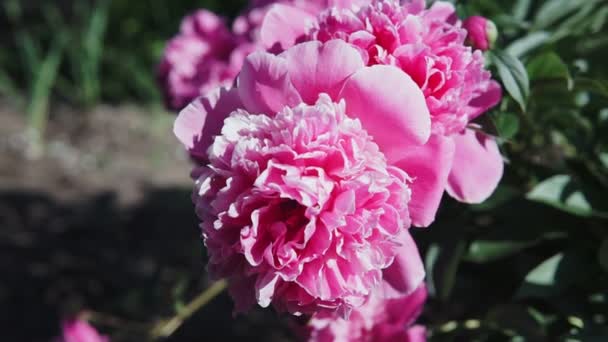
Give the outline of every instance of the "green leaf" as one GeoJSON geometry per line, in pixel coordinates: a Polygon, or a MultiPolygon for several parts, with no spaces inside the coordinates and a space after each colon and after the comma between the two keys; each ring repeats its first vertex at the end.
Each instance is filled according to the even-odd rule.
{"type": "Polygon", "coordinates": [[[588,199],[588,195],[584,190],[582,185],[573,181],[569,175],[557,175],[545,180],[537,185],[533,190],[528,193],[526,197],[530,200],[546,204],[574,215],[585,217],[590,217],[594,216],[601,217],[606,217],[606,213],[596,210],[594,210],[588,199]]]}
{"type": "Polygon", "coordinates": [[[534,22],[534,27],[542,29],[550,26],[587,3],[590,0],[549,0],[544,2],[542,6],[537,11],[534,22]]]}
{"type": "Polygon", "coordinates": [[[524,249],[528,248],[537,244],[540,240],[522,241],[513,241],[505,240],[501,241],[497,240],[478,240],[471,243],[466,256],[466,260],[477,263],[485,263],[494,261],[517,254],[519,252],[524,249]]]}
{"type": "Polygon", "coordinates": [[[519,118],[515,114],[504,112],[493,116],[494,123],[500,137],[508,140],[512,138],[516,135],[519,130],[519,118]]]}
{"type": "MultiPolygon", "coordinates": [[[[464,260],[476,263],[487,263],[513,256],[523,250],[540,244],[546,241],[562,239],[567,238],[568,233],[556,224],[546,225],[538,224],[526,216],[525,212],[520,211],[518,218],[495,217],[496,222],[486,229],[487,231],[470,243],[464,260]],[[522,227],[519,229],[513,229],[513,226],[522,227]]],[[[504,206],[500,210],[511,212],[515,210],[515,208],[504,206]]]]}
{"type": "Polygon", "coordinates": [[[573,81],[567,66],[555,52],[547,52],[532,59],[527,65],[527,69],[529,77],[532,81],[547,80],[564,80],[569,90],[573,89],[573,81]]]}
{"type": "Polygon", "coordinates": [[[584,282],[586,278],[589,274],[589,270],[585,267],[590,263],[581,253],[574,251],[567,251],[558,253],[540,263],[527,274],[524,281],[516,293],[516,298],[526,298],[530,297],[545,298],[557,295],[578,282],[584,282]]]}
{"type": "Polygon", "coordinates": [[[527,16],[529,12],[531,5],[532,0],[517,0],[514,5],[513,8],[513,17],[520,21],[523,21],[527,16]]]}
{"type": "Polygon", "coordinates": [[[586,90],[594,93],[601,96],[608,98],[608,81],[600,80],[596,79],[582,78],[576,78],[574,83],[576,88],[582,90],[586,90]]]}
{"type": "Polygon", "coordinates": [[[602,243],[599,250],[598,255],[599,262],[603,269],[607,272],[608,272],[608,238],[606,238],[602,243]]]}
{"type": "Polygon", "coordinates": [[[425,260],[428,289],[431,296],[435,296],[442,300],[448,300],[455,283],[458,267],[465,250],[465,245],[463,240],[457,241],[446,241],[441,244],[432,244],[428,249],[425,260]]]}
{"type": "Polygon", "coordinates": [[[546,43],[550,40],[551,36],[550,32],[542,31],[538,31],[527,34],[527,35],[512,42],[505,50],[507,53],[515,57],[521,57],[525,55],[531,51],[538,48],[546,43]]]}
{"type": "Polygon", "coordinates": [[[510,201],[521,195],[521,192],[517,188],[502,184],[499,184],[497,188],[489,198],[483,202],[478,204],[474,204],[470,205],[470,209],[474,211],[486,211],[493,210],[510,201]]]}
{"type": "Polygon", "coordinates": [[[542,286],[551,286],[555,284],[557,271],[558,267],[562,261],[564,256],[563,253],[559,253],[546,260],[540,264],[530,272],[526,275],[525,282],[531,284],[542,286]]]}
{"type": "Polygon", "coordinates": [[[521,107],[522,111],[526,112],[526,105],[529,94],[529,79],[525,68],[519,59],[507,53],[500,51],[490,53],[491,59],[496,66],[501,79],[506,90],[521,107]]]}

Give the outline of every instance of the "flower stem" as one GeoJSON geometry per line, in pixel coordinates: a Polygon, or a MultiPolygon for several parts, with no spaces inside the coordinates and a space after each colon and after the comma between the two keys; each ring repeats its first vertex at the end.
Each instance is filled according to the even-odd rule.
{"type": "Polygon", "coordinates": [[[219,280],[213,284],[190,302],[173,317],[169,319],[160,321],[152,331],[151,333],[153,338],[162,338],[171,336],[184,322],[186,320],[203,307],[210,301],[218,295],[225,289],[227,284],[225,280],[219,280]]]}

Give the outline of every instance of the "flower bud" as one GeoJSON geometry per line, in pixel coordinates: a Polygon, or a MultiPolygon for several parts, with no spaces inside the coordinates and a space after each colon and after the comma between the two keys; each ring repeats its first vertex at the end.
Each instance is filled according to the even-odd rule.
{"type": "Polygon", "coordinates": [[[467,30],[468,34],[466,39],[466,43],[476,49],[484,51],[488,50],[492,48],[498,36],[498,32],[494,23],[489,19],[479,16],[472,16],[463,21],[463,27],[467,30]]]}

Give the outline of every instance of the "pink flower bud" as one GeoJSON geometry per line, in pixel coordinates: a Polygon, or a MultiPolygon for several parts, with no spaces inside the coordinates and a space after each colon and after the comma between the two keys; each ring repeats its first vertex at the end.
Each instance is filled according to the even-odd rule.
{"type": "Polygon", "coordinates": [[[492,21],[480,16],[472,16],[463,21],[463,26],[467,31],[468,33],[466,43],[476,49],[484,51],[491,49],[496,41],[498,34],[497,28],[492,21]]]}

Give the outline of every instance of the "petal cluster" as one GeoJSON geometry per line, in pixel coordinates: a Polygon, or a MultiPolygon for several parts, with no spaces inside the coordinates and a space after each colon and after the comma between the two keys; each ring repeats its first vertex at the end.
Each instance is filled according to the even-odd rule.
{"type": "Polygon", "coordinates": [[[285,108],[273,118],[263,114],[254,115],[238,110],[225,120],[221,135],[216,138],[209,152],[210,165],[199,171],[197,210],[203,222],[203,233],[210,257],[209,268],[214,275],[254,284],[256,301],[263,307],[274,301],[277,307],[294,312],[310,312],[309,307],[318,308],[346,309],[358,306],[381,281],[382,271],[392,263],[395,255],[403,243],[400,238],[402,231],[409,227],[407,174],[397,168],[387,166],[385,158],[358,122],[345,116],[343,101],[335,105],[327,95],[322,95],[314,106],[302,104],[293,108],[285,108]]]}
{"type": "Polygon", "coordinates": [[[379,294],[372,295],[365,304],[351,313],[349,319],[345,319],[334,314],[326,313],[320,313],[312,317],[308,324],[308,342],[371,342],[390,341],[413,342],[426,342],[426,329],[421,325],[412,325],[422,310],[427,294],[425,286],[421,286],[410,295],[392,299],[387,299],[379,294]]]}
{"type": "Polygon", "coordinates": [[[320,15],[314,28],[309,31],[307,39],[323,41],[338,39],[345,41],[356,47],[368,65],[389,65],[397,67],[410,76],[423,93],[432,120],[432,135],[424,146],[411,146],[402,152],[401,159],[394,163],[416,180],[412,186],[412,198],[410,212],[414,226],[427,226],[431,224],[445,190],[457,200],[468,203],[479,203],[488,198],[496,187],[503,173],[503,163],[495,140],[472,127],[470,122],[497,104],[503,95],[501,89],[484,67],[483,53],[466,45],[467,32],[456,15],[453,5],[442,1],[435,2],[430,8],[426,8],[424,0],[399,1],[395,0],[374,0],[370,4],[357,8],[330,9],[320,15]]]}
{"type": "Polygon", "coordinates": [[[490,73],[484,69],[484,60],[480,51],[474,51],[464,44],[468,32],[461,27],[452,5],[446,2],[437,2],[431,7],[425,10],[424,1],[402,2],[395,0],[376,0],[357,11],[346,9],[332,9],[321,15],[317,28],[310,33],[310,38],[323,41],[339,38],[345,40],[358,47],[367,60],[369,65],[378,64],[396,65],[410,75],[423,91],[433,120],[433,131],[446,136],[462,131],[470,120],[479,114],[476,108],[470,105],[471,101],[484,94],[491,86],[490,73]]]}
{"type": "Polygon", "coordinates": [[[278,56],[260,52],[247,56],[235,88],[218,91],[196,101],[181,112],[175,124],[175,132],[199,166],[192,173],[198,184],[194,197],[210,258],[209,269],[215,277],[228,277],[238,312],[256,303],[297,314],[327,310],[344,315],[364,302],[374,289],[383,288],[402,294],[412,292],[424,278],[424,271],[416,246],[409,234],[410,177],[402,169],[390,165],[388,161],[397,159],[403,146],[424,144],[430,135],[430,118],[421,92],[407,75],[395,68],[382,66],[365,67],[357,50],[343,41],[309,42],[294,46],[278,56]],[[387,92],[395,84],[400,91],[387,92]]]}

